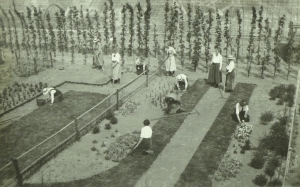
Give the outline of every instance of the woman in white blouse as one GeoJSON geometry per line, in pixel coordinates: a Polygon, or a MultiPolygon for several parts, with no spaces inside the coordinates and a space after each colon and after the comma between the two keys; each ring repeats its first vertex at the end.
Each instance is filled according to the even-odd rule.
{"type": "Polygon", "coordinates": [[[175,90],[179,90],[182,91],[180,90],[186,91],[188,87],[188,79],[186,75],[184,74],[179,74],[178,76],[177,74],[175,86],[174,88],[175,90]]]}
{"type": "Polygon", "coordinates": [[[233,86],[235,75],[235,70],[234,72],[235,67],[234,60],[233,62],[234,57],[231,55],[229,55],[228,58],[228,60],[226,68],[226,74],[225,89],[226,87],[225,91],[227,92],[231,92],[233,90],[233,86]]]}
{"type": "Polygon", "coordinates": [[[234,114],[232,114],[232,116],[234,120],[239,122],[240,123],[245,122],[249,122],[250,120],[250,116],[248,115],[249,109],[248,102],[244,99],[241,100],[241,101],[236,104],[234,114]]]}
{"type": "Polygon", "coordinates": [[[167,50],[168,58],[166,61],[166,69],[167,75],[175,77],[174,76],[174,74],[176,70],[176,66],[175,57],[176,52],[174,48],[169,44],[169,46],[167,50]]]}
{"type": "Polygon", "coordinates": [[[115,83],[120,83],[121,67],[120,68],[121,57],[117,50],[117,48],[114,48],[114,53],[112,53],[112,81],[113,85],[115,83]]]}
{"type": "Polygon", "coordinates": [[[212,86],[218,87],[219,83],[223,82],[222,81],[222,72],[221,74],[222,66],[222,55],[220,54],[220,50],[217,48],[216,48],[212,58],[211,66],[209,72],[208,78],[208,82],[212,84],[212,86]]]}

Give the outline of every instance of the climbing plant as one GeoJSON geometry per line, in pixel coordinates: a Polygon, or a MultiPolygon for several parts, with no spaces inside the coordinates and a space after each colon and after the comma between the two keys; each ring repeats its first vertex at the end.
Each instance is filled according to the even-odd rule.
{"type": "Polygon", "coordinates": [[[168,21],[169,17],[169,10],[170,12],[169,4],[169,0],[166,0],[165,5],[164,11],[165,9],[164,16],[165,20],[164,25],[164,48],[166,47],[167,43],[167,38],[169,31],[169,26],[168,28],[169,24],[169,19],[168,21]]]}
{"type": "Polygon", "coordinates": [[[116,45],[116,40],[115,33],[116,29],[115,22],[115,13],[114,8],[113,4],[114,6],[113,0],[109,0],[110,8],[110,22],[111,36],[113,39],[113,47],[117,46],[116,45]]]}
{"type": "Polygon", "coordinates": [[[257,20],[258,24],[258,40],[257,55],[257,62],[259,66],[260,64],[261,53],[260,55],[261,48],[261,41],[263,26],[262,27],[263,15],[263,6],[261,6],[259,12],[259,19],[257,20]]]}
{"type": "Polygon", "coordinates": [[[268,17],[266,20],[265,18],[264,37],[265,46],[264,51],[264,58],[262,62],[261,63],[261,78],[264,78],[264,72],[266,69],[266,65],[268,65],[270,61],[271,44],[270,42],[271,36],[270,21],[269,23],[268,17]]]}
{"type": "Polygon", "coordinates": [[[142,48],[143,46],[142,41],[143,43],[143,38],[142,25],[143,11],[142,7],[140,3],[137,3],[136,8],[137,6],[137,20],[138,18],[137,27],[137,38],[138,46],[137,50],[139,54],[142,52],[142,48]]]}
{"type": "Polygon", "coordinates": [[[247,60],[248,58],[247,69],[246,67],[248,74],[248,78],[250,75],[250,74],[252,66],[253,57],[254,47],[254,31],[256,27],[256,18],[257,16],[255,7],[252,7],[252,15],[251,28],[249,38],[249,43],[247,49],[248,53],[247,60]]]}
{"type": "Polygon", "coordinates": [[[221,17],[219,11],[219,9],[216,9],[216,22],[217,20],[216,25],[217,23],[215,30],[215,48],[217,48],[221,49],[222,35],[221,21],[221,17]]]}
{"type": "Polygon", "coordinates": [[[135,34],[134,27],[134,11],[132,6],[128,3],[127,2],[126,7],[129,12],[129,35],[130,33],[128,48],[128,55],[131,56],[132,56],[133,50],[134,34],[135,34]]]}
{"type": "Polygon", "coordinates": [[[295,48],[294,46],[295,38],[296,31],[294,30],[293,23],[294,22],[290,21],[289,26],[288,39],[287,48],[286,61],[288,65],[287,72],[287,81],[292,70],[291,67],[292,62],[293,58],[293,55],[295,48]]]}
{"type": "Polygon", "coordinates": [[[180,50],[180,60],[182,68],[182,70],[184,66],[185,54],[185,42],[183,37],[184,37],[185,30],[184,29],[184,24],[185,20],[184,19],[183,11],[184,10],[180,9],[179,14],[179,31],[180,29],[179,36],[179,40],[180,46],[179,44],[180,50]]]}
{"type": "Polygon", "coordinates": [[[149,57],[148,56],[150,52],[149,45],[149,37],[150,25],[151,11],[152,9],[150,0],[146,0],[146,11],[144,13],[144,31],[143,40],[144,46],[144,50],[145,54],[144,52],[145,57],[149,57]]]}
{"type": "Polygon", "coordinates": [[[109,24],[108,19],[108,6],[106,2],[104,2],[104,6],[103,15],[104,16],[103,23],[104,34],[105,44],[104,51],[106,55],[108,53],[109,37],[109,30],[107,25],[109,24]]]}
{"type": "Polygon", "coordinates": [[[200,20],[202,19],[203,13],[201,11],[199,6],[196,6],[195,10],[195,14],[193,22],[193,26],[194,38],[194,42],[193,53],[192,62],[195,72],[197,68],[199,63],[201,50],[201,24],[200,20]]]}
{"type": "Polygon", "coordinates": [[[274,67],[274,74],[273,78],[277,77],[276,76],[276,72],[279,71],[280,65],[280,61],[281,61],[278,52],[279,54],[279,45],[282,39],[283,28],[285,21],[285,15],[283,15],[283,16],[279,18],[278,25],[278,27],[276,31],[275,30],[274,41],[274,49],[273,47],[274,55],[274,59],[275,61],[273,65],[274,67]]]}
{"type": "Polygon", "coordinates": [[[238,29],[237,34],[238,32],[236,39],[236,44],[237,48],[236,53],[236,64],[238,64],[239,59],[240,55],[241,41],[242,30],[241,27],[242,20],[240,11],[238,10],[236,11],[237,15],[238,29]]]}
{"type": "Polygon", "coordinates": [[[123,5],[121,12],[122,12],[122,23],[121,38],[121,56],[123,61],[122,65],[124,65],[124,59],[125,51],[125,47],[126,31],[126,26],[127,28],[126,21],[126,5],[123,5]]]}
{"type": "Polygon", "coordinates": [[[227,60],[229,45],[230,47],[230,42],[231,38],[230,33],[230,27],[229,14],[229,10],[227,9],[225,13],[225,19],[224,30],[225,46],[224,51],[225,49],[225,57],[227,60]]]}

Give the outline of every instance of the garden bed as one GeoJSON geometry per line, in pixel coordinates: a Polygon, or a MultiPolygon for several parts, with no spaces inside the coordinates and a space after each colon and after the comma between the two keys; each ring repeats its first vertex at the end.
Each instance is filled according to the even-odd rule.
{"type": "MultiPolygon", "coordinates": [[[[106,95],[95,93],[72,91],[70,91],[64,94],[64,99],[62,102],[54,104],[53,106],[45,105],[14,122],[7,127],[1,130],[0,144],[1,154],[1,160],[0,165],[2,166],[10,162],[11,158],[19,156],[23,153],[58,131],[74,119],[74,117],[81,115],[83,113],[105,98],[106,95]]],[[[44,153],[51,149],[54,146],[75,132],[74,127],[60,133],[48,146],[43,145],[39,150],[26,156],[26,160],[19,161],[20,170],[35,160],[44,153]]],[[[100,106],[104,109],[109,105],[107,104],[100,106]]],[[[5,178],[12,176],[1,176],[5,178]]],[[[11,173],[7,171],[6,173],[11,173]]]]}
{"type": "MultiPolygon", "coordinates": [[[[92,186],[134,186],[139,179],[145,171],[147,171],[153,162],[164,148],[181,125],[187,115],[181,115],[175,117],[171,119],[161,119],[154,125],[153,130],[153,142],[155,155],[149,155],[145,156],[141,155],[127,155],[124,159],[120,161],[118,165],[93,177],[85,179],[80,180],[76,180],[72,182],[68,183],[51,183],[51,186],[83,186],[88,184],[92,186]],[[114,179],[118,178],[118,180],[114,179]]],[[[189,111],[191,111],[207,90],[210,86],[206,85],[203,80],[197,80],[192,86],[190,90],[182,95],[181,99],[184,103],[184,107],[189,111]]],[[[37,185],[26,184],[26,186],[41,186],[41,184],[37,185]]]]}
{"type": "Polygon", "coordinates": [[[197,150],[187,166],[185,170],[181,175],[175,186],[181,187],[184,186],[205,186],[207,187],[212,186],[211,180],[221,161],[224,155],[227,150],[231,140],[231,136],[234,132],[238,123],[232,120],[231,115],[234,110],[235,104],[242,99],[249,99],[256,85],[252,84],[238,83],[228,99],[208,132],[199,146],[197,150]]]}

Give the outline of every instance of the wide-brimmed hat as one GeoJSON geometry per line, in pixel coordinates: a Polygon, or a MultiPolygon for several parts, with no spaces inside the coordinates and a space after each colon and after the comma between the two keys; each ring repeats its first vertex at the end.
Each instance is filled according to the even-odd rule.
{"type": "Polygon", "coordinates": [[[227,59],[230,60],[230,59],[234,59],[235,58],[231,55],[229,55],[227,59]]]}
{"type": "Polygon", "coordinates": [[[244,99],[242,99],[240,103],[241,106],[245,106],[248,105],[248,101],[244,99]]]}
{"type": "Polygon", "coordinates": [[[98,38],[94,38],[93,42],[95,43],[100,41],[99,40],[98,38]]]}
{"type": "Polygon", "coordinates": [[[54,89],[52,88],[44,88],[43,91],[43,95],[47,95],[51,89],[54,89]]]}

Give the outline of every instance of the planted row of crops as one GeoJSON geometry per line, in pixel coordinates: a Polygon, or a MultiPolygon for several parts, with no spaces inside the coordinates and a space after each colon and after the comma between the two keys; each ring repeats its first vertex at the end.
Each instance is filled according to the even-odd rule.
{"type": "Polygon", "coordinates": [[[182,6],[165,0],[164,17],[164,28],[159,28],[151,22],[152,10],[151,0],[146,0],[145,4],[138,3],[134,5],[125,2],[121,8],[121,19],[117,17],[114,4],[113,0],[103,3],[103,11],[91,11],[81,7],[72,6],[66,10],[56,5],[50,5],[58,8],[54,17],[48,12],[34,6],[26,7],[26,11],[22,12],[17,10],[13,2],[13,10],[5,10],[0,7],[3,14],[0,18],[1,30],[1,44],[10,49],[14,53],[18,63],[37,63],[36,59],[41,59],[49,65],[60,52],[62,62],[67,54],[70,59],[71,63],[75,63],[75,54],[80,54],[84,56],[83,64],[87,61],[88,54],[93,53],[93,40],[96,36],[101,42],[105,53],[109,54],[111,47],[119,46],[122,58],[127,53],[129,57],[135,52],[147,57],[151,54],[155,56],[163,50],[168,42],[176,48],[181,63],[183,66],[187,54],[196,71],[201,59],[205,59],[205,67],[207,72],[211,54],[214,47],[219,47],[224,51],[223,55],[227,56],[230,52],[236,56],[236,64],[240,61],[243,54],[240,54],[241,36],[249,36],[246,56],[248,76],[250,76],[253,61],[257,61],[261,68],[261,77],[264,77],[264,72],[271,63],[274,68],[274,78],[281,69],[281,59],[279,55],[279,45],[283,40],[288,42],[285,61],[288,65],[287,78],[291,71],[292,55],[296,48],[294,44],[295,31],[292,21],[289,21],[287,39],[285,33],[286,19],[284,15],[279,18],[277,27],[274,32],[270,27],[270,20],[262,15],[264,10],[263,5],[258,10],[253,6],[250,32],[242,33],[242,26],[243,22],[240,10],[233,11],[225,10],[224,16],[220,14],[220,10],[210,9],[206,16],[199,5],[187,4],[187,14],[184,15],[182,6]],[[116,20],[121,20],[121,25],[117,27],[116,20]],[[158,32],[163,33],[163,38],[158,38],[158,32]],[[233,25],[237,25],[235,32],[231,29],[233,25]],[[23,62],[17,60],[23,58],[23,62]],[[234,37],[232,33],[237,33],[234,37]]]}

